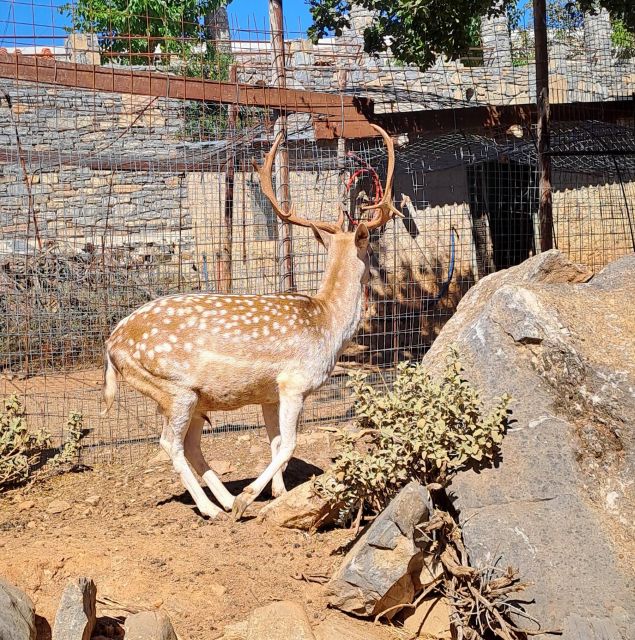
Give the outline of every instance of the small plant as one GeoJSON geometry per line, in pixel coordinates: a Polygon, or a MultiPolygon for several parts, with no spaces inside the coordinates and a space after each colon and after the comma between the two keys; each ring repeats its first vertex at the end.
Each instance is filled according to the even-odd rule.
{"type": "Polygon", "coordinates": [[[83,426],[83,414],[72,411],[69,415],[66,426],[66,439],[59,452],[47,463],[54,466],[69,465],[73,465],[78,462],[81,449],[81,441],[85,434],[83,426]]]}
{"type": "Polygon", "coordinates": [[[17,396],[13,395],[3,400],[0,409],[0,487],[17,484],[26,481],[41,462],[43,452],[50,446],[50,437],[43,429],[32,433],[28,433],[25,411],[17,396]]]}
{"type": "Polygon", "coordinates": [[[358,523],[364,509],[379,513],[402,486],[414,479],[428,485],[445,485],[454,473],[471,465],[483,465],[491,463],[497,454],[506,429],[510,397],[505,395],[498,400],[492,410],[486,415],[479,393],[462,375],[463,370],[456,349],[450,349],[444,373],[439,381],[434,381],[421,364],[401,363],[392,390],[385,393],[375,390],[367,381],[364,372],[353,373],[350,380],[358,429],[354,432],[341,432],[341,449],[329,471],[315,481],[317,490],[335,504],[343,505],[341,515],[344,520],[357,514],[358,523]]]}
{"type": "Polygon", "coordinates": [[[1,401],[0,408],[0,490],[23,483],[31,479],[36,471],[45,466],[48,470],[58,469],[63,465],[73,464],[77,461],[81,447],[81,441],[84,435],[82,414],[71,412],[67,423],[68,438],[58,453],[46,461],[45,455],[51,448],[51,438],[49,433],[42,429],[33,432],[28,429],[25,409],[15,394],[1,401]]]}

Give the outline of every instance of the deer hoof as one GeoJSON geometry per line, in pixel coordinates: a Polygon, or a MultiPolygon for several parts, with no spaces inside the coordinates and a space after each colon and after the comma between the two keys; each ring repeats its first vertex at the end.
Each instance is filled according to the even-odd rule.
{"type": "Polygon", "coordinates": [[[232,516],[235,522],[236,521],[240,520],[248,506],[253,502],[253,495],[244,492],[235,498],[232,510],[232,516]]]}
{"type": "Polygon", "coordinates": [[[213,505],[208,506],[210,507],[198,507],[200,512],[206,519],[213,520],[219,520],[223,519],[226,515],[224,512],[213,505]]]}
{"type": "Polygon", "coordinates": [[[273,498],[277,498],[287,493],[287,489],[283,484],[282,486],[278,486],[274,487],[272,485],[271,493],[273,498]]]}

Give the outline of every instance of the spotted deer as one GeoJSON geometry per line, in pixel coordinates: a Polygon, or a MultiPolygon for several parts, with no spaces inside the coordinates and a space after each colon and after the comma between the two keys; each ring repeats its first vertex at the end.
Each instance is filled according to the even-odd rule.
{"type": "Polygon", "coordinates": [[[277,137],[262,166],[253,163],[260,177],[261,188],[279,218],[292,224],[311,228],[317,241],[328,251],[326,268],[316,296],[292,293],[259,295],[237,295],[194,293],[168,296],[147,303],[119,322],[106,342],[105,358],[104,415],[113,404],[119,375],[135,389],[156,401],[165,423],[159,443],[171,458],[174,467],[201,514],[214,519],[222,511],[207,497],[191,468],[199,475],[225,510],[231,510],[237,520],[271,480],[274,497],[285,491],[282,472],[295,450],[297,424],[305,399],[328,379],[344,346],[356,331],[363,309],[363,288],[369,279],[369,233],[400,213],[394,208],[391,197],[395,147],[387,133],[376,126],[388,149],[387,181],[381,201],[365,208],[376,210],[371,220],[357,224],[352,232],[343,230],[345,216],[341,210],[337,223],[308,220],[282,208],[276,198],[271,178],[272,164],[282,136],[277,137]],[[248,404],[261,404],[271,450],[271,461],[261,474],[235,498],[225,487],[203,457],[200,442],[207,411],[236,409],[248,404]]]}

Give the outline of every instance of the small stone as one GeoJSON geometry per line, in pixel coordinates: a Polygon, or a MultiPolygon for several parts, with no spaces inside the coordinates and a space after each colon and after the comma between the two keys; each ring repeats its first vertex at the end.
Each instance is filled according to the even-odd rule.
{"type": "Polygon", "coordinates": [[[288,601],[277,601],[252,611],[247,620],[226,627],[221,640],[315,640],[308,617],[302,605],[288,601]]]}
{"type": "Polygon", "coordinates": [[[171,461],[167,453],[161,448],[148,462],[148,466],[153,466],[167,463],[171,461]]]}
{"type": "Polygon", "coordinates": [[[85,499],[85,502],[93,507],[98,505],[102,498],[98,495],[92,495],[85,499]]]}
{"type": "Polygon", "coordinates": [[[211,468],[216,474],[220,476],[228,474],[235,470],[231,462],[226,460],[211,460],[209,464],[211,468]]]}
{"type": "Polygon", "coordinates": [[[34,507],[35,504],[33,500],[28,500],[21,502],[18,506],[18,512],[21,512],[26,511],[34,507]]]}
{"type": "Polygon", "coordinates": [[[238,435],[237,441],[240,442],[248,442],[251,438],[250,434],[244,434],[239,436],[238,435]]]}
{"type": "Polygon", "coordinates": [[[213,583],[209,585],[208,584],[207,588],[211,594],[212,594],[216,597],[220,598],[225,594],[227,590],[225,586],[215,583],[213,583]]]}
{"type": "Polygon", "coordinates": [[[328,435],[324,432],[320,431],[315,431],[317,432],[302,433],[298,435],[297,439],[298,445],[302,446],[305,445],[313,445],[325,443],[328,439],[328,435]]]}
{"type": "Polygon", "coordinates": [[[326,498],[319,496],[313,488],[313,481],[308,481],[285,493],[268,504],[261,510],[258,516],[259,520],[272,523],[280,527],[305,530],[311,530],[333,521],[337,514],[337,509],[331,506],[326,498]]]}
{"type": "Polygon", "coordinates": [[[28,529],[33,529],[37,526],[35,521],[29,521],[26,526],[27,526],[28,529]]]}
{"type": "Polygon", "coordinates": [[[177,640],[176,634],[168,615],[162,611],[145,611],[130,616],[125,620],[124,627],[126,640],[177,640]]]}
{"type": "Polygon", "coordinates": [[[58,514],[68,510],[71,508],[71,504],[64,500],[53,500],[46,509],[47,513],[52,514],[58,514]]]}
{"type": "Polygon", "coordinates": [[[252,455],[259,454],[261,450],[261,449],[260,445],[256,444],[255,444],[250,447],[249,452],[252,455]]]}

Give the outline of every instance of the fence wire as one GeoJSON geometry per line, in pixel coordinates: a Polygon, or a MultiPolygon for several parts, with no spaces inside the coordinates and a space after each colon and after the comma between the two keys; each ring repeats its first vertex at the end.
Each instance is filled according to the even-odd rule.
{"type": "MultiPolygon", "coordinates": [[[[291,94],[289,112],[283,115],[274,103],[255,105],[239,98],[246,85],[259,88],[271,85],[272,50],[267,29],[233,24],[223,17],[207,27],[203,43],[192,36],[157,42],[135,36],[120,36],[114,43],[99,32],[72,30],[73,2],[68,17],[58,11],[58,3],[8,2],[9,13],[0,30],[0,396],[17,393],[26,405],[30,426],[46,428],[62,443],[69,412],[80,412],[87,430],[85,462],[124,456],[134,460],[161,431],[154,405],[124,385],[110,415],[100,418],[103,344],[113,326],[133,309],[157,296],[185,291],[271,294],[294,286],[299,292],[316,293],[326,258],[307,229],[292,228],[291,253],[286,253],[284,230],[261,191],[251,160],[261,161],[282,122],[286,126],[288,165],[275,173],[279,190],[286,180],[291,203],[308,218],[333,219],[341,203],[353,222],[362,218],[361,207],[377,196],[371,169],[385,179],[386,152],[381,141],[358,133],[347,121],[348,98],[372,100],[374,113],[392,127],[396,142],[395,201],[405,215],[373,236],[373,274],[360,331],[344,352],[329,382],[308,400],[302,419],[304,425],[346,421],[351,414],[346,383],[349,370],[363,368],[377,385],[388,384],[399,361],[421,359],[469,287],[485,275],[518,264],[539,251],[538,184],[535,120],[522,110],[535,102],[531,32],[525,23],[511,28],[505,18],[483,21],[479,45],[462,61],[440,60],[426,72],[398,64],[387,55],[372,58],[363,53],[362,32],[369,17],[358,13],[344,36],[313,45],[300,34],[287,32],[285,44],[286,88],[320,92],[341,101],[342,109],[328,112],[329,124],[349,132],[345,140],[324,134],[324,113],[299,110],[299,94],[291,94]],[[124,93],[25,78],[15,69],[30,61],[39,66],[62,63],[136,73],[161,72],[174,80],[204,78],[233,84],[239,103],[124,93]],[[484,106],[516,117],[495,122],[479,114],[484,106]]],[[[633,52],[613,45],[610,18],[605,12],[551,33],[551,103],[566,108],[553,124],[551,135],[554,243],[572,259],[600,269],[611,260],[634,250],[635,138],[631,97],[635,75],[633,52]]],[[[260,427],[258,406],[211,415],[210,433],[260,427]]]]}

